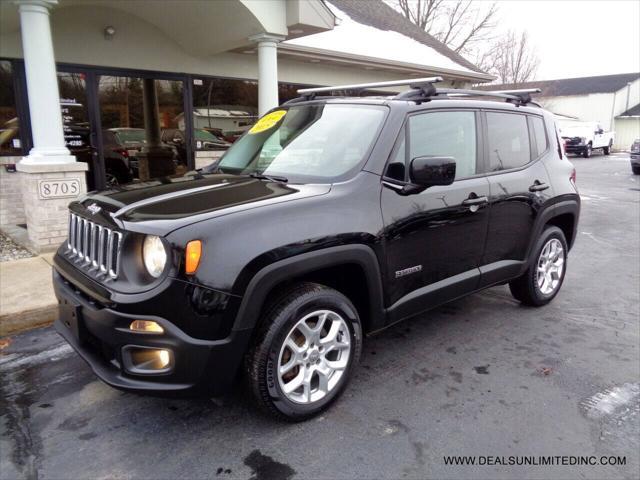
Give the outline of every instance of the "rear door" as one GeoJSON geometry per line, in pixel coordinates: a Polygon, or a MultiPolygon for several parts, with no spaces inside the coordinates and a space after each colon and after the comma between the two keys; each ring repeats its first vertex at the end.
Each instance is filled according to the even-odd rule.
{"type": "Polygon", "coordinates": [[[381,206],[385,225],[384,236],[388,284],[386,304],[390,306],[389,321],[394,321],[474,290],[478,286],[480,272],[478,268],[482,257],[488,222],[488,209],[489,183],[481,173],[482,137],[480,133],[480,113],[472,110],[434,110],[409,116],[387,168],[381,196],[381,206]],[[408,180],[408,168],[412,159],[420,156],[450,156],[456,159],[456,179],[452,185],[431,187],[418,194],[402,196],[397,188],[408,180]]]}
{"type": "Polygon", "coordinates": [[[484,116],[484,124],[486,144],[485,152],[487,175],[490,187],[490,209],[488,233],[481,269],[482,273],[481,285],[486,286],[511,278],[520,272],[526,257],[535,223],[542,206],[550,199],[553,193],[549,177],[542,159],[551,153],[551,142],[547,135],[542,116],[500,111],[485,111],[484,116]]]}

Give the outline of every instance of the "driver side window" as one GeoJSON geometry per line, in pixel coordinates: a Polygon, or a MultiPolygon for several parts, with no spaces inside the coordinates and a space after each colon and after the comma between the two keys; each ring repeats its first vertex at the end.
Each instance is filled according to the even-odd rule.
{"type": "Polygon", "coordinates": [[[409,159],[425,156],[453,157],[456,162],[456,179],[472,176],[478,172],[477,165],[476,121],[474,111],[445,111],[443,112],[433,112],[412,116],[409,120],[409,159]]]}

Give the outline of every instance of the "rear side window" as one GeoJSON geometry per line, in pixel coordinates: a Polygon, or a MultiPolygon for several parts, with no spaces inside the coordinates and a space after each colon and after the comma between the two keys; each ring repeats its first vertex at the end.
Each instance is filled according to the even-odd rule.
{"type": "Polygon", "coordinates": [[[486,117],[487,121],[489,156],[489,171],[495,171],[506,170],[523,166],[530,162],[531,158],[531,151],[526,116],[518,114],[487,112],[486,117]]]}
{"type": "Polygon", "coordinates": [[[470,111],[452,111],[450,112],[433,112],[412,116],[409,123],[410,159],[422,156],[436,156],[453,157],[456,161],[456,179],[470,176],[477,173],[476,130],[475,112],[470,111]]]}
{"type": "Polygon", "coordinates": [[[530,117],[531,124],[535,139],[536,153],[536,157],[544,153],[547,149],[547,138],[544,126],[544,122],[542,118],[533,116],[530,117]]]}

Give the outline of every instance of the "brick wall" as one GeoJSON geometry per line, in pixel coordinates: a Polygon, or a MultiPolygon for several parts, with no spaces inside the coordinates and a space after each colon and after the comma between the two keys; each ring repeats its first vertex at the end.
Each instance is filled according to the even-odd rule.
{"type": "Polygon", "coordinates": [[[0,157],[0,226],[12,226],[26,223],[26,219],[23,204],[21,189],[20,174],[17,172],[7,172],[7,165],[13,165],[19,161],[22,157],[0,157]]]}
{"type": "Polygon", "coordinates": [[[75,178],[81,180],[81,194],[86,193],[85,172],[26,173],[21,173],[22,192],[28,227],[28,234],[29,240],[35,250],[40,251],[54,250],[67,238],[68,220],[68,204],[75,198],[64,198],[41,200],[38,194],[38,180],[53,180],[75,178]]]}

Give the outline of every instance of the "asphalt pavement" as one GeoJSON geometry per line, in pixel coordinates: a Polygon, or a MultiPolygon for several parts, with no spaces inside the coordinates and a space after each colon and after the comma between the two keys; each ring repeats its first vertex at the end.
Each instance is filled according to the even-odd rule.
{"type": "Polygon", "coordinates": [[[550,305],[539,309],[523,307],[511,297],[507,287],[497,287],[441,307],[420,317],[399,324],[366,341],[359,370],[342,398],[323,416],[301,424],[280,423],[258,412],[240,388],[223,399],[164,399],[119,392],[101,383],[50,327],[3,339],[0,360],[0,477],[56,479],[283,478],[640,478],[640,177],[632,175],[627,155],[620,155],[573,158],[584,206],[577,241],[568,261],[568,272],[562,291],[550,305]],[[527,457],[530,463],[547,456],[591,457],[611,463],[624,458],[625,465],[495,465],[527,457]],[[446,465],[445,456],[470,456],[493,465],[446,465]]]}

